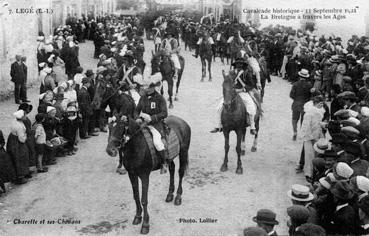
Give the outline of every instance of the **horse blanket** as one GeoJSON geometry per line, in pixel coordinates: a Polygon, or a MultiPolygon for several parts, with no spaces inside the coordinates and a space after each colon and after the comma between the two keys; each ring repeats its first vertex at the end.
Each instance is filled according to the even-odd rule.
{"type": "MultiPolygon", "coordinates": [[[[180,148],[179,141],[177,134],[171,129],[169,133],[166,138],[167,138],[167,143],[164,143],[165,147],[165,151],[166,150],[168,155],[168,159],[171,160],[175,158],[175,157],[179,155],[180,148]]],[[[153,165],[153,170],[158,169],[160,164],[162,163],[162,160],[160,160],[158,154],[157,156],[157,151],[154,146],[153,141],[152,135],[149,129],[145,128],[141,130],[145,138],[147,144],[149,148],[152,160],[153,165]]]]}

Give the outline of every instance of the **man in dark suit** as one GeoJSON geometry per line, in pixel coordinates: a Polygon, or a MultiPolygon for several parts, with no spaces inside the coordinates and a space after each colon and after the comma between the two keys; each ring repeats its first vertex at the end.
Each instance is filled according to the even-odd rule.
{"type": "Polygon", "coordinates": [[[260,209],[255,217],[253,217],[253,221],[256,222],[258,227],[264,229],[267,233],[268,235],[272,236],[276,236],[278,235],[274,229],[275,225],[278,225],[279,223],[276,219],[276,214],[272,211],[268,209],[260,209]]]}
{"type": "Polygon", "coordinates": [[[22,99],[23,102],[29,102],[27,99],[26,87],[27,77],[27,66],[23,63],[22,58],[20,55],[16,55],[16,62],[14,62],[11,66],[10,77],[11,75],[11,80],[14,84],[14,92],[15,100],[16,104],[20,104],[22,99]]]}
{"type": "Polygon", "coordinates": [[[77,99],[79,106],[80,113],[82,117],[82,120],[80,130],[80,136],[82,139],[86,139],[91,137],[88,133],[89,124],[90,118],[93,113],[91,102],[90,93],[89,95],[88,89],[91,85],[91,82],[89,78],[86,77],[82,79],[82,83],[83,85],[81,89],[79,90],[78,94],[77,99]]]}
{"type": "Polygon", "coordinates": [[[308,70],[304,69],[303,69],[298,73],[299,77],[299,80],[293,84],[290,94],[290,98],[293,99],[292,107],[292,118],[293,132],[294,132],[293,136],[293,140],[296,140],[297,134],[297,124],[300,119],[302,124],[303,114],[303,107],[305,103],[309,101],[310,97],[310,89],[312,88],[312,84],[306,79],[310,77],[308,70]]]}
{"type": "Polygon", "coordinates": [[[369,196],[366,196],[360,200],[358,204],[359,210],[358,208],[358,213],[361,225],[358,233],[361,235],[368,235],[369,233],[369,196]]]}
{"type": "MultiPolygon", "coordinates": [[[[100,112],[93,106],[93,113],[90,117],[89,123],[88,130],[89,135],[94,136],[98,136],[97,132],[95,131],[95,127],[99,127],[98,121],[99,121],[100,112]]],[[[94,74],[93,71],[89,69],[90,70],[87,70],[85,74],[87,78],[88,78],[90,82],[90,86],[88,87],[88,91],[91,101],[94,99],[95,91],[96,82],[95,84],[94,74]]]]}
{"type": "Polygon", "coordinates": [[[334,197],[334,201],[336,204],[336,208],[331,218],[330,224],[326,226],[327,233],[328,235],[335,234],[343,235],[350,234],[356,234],[359,227],[359,223],[357,215],[353,207],[348,203],[353,199],[354,195],[353,191],[350,187],[348,181],[338,181],[330,190],[334,197]]]}

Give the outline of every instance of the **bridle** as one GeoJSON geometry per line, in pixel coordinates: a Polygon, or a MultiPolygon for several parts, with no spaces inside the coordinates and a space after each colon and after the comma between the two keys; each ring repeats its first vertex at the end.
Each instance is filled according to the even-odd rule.
{"type": "MultiPolygon", "coordinates": [[[[111,137],[110,141],[113,142],[117,142],[118,144],[117,148],[118,150],[122,148],[134,137],[146,127],[146,125],[140,125],[142,126],[133,133],[134,134],[128,135],[128,126],[124,124],[129,122],[117,121],[115,121],[118,126],[118,122],[123,122],[123,127],[121,128],[125,130],[124,131],[121,138],[120,139],[116,137],[111,137]]],[[[146,124],[145,122],[144,124],[146,124]]]]}

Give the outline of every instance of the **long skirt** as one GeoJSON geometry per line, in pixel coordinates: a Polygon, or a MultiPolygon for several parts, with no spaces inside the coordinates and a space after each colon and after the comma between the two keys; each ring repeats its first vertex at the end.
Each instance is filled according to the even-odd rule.
{"type": "Polygon", "coordinates": [[[7,144],[7,151],[9,154],[11,158],[15,171],[17,177],[23,177],[29,174],[29,151],[26,143],[22,143],[17,139],[19,138],[11,133],[10,133],[8,137],[7,144]]]}
{"type": "Polygon", "coordinates": [[[13,181],[16,179],[16,175],[14,167],[12,163],[11,157],[9,155],[4,149],[0,149],[0,181],[4,183],[13,181]]]}

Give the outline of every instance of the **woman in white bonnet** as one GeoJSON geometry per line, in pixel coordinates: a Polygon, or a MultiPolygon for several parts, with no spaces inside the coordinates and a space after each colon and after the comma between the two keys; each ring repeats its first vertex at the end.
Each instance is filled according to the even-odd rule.
{"type": "Polygon", "coordinates": [[[59,85],[63,82],[66,82],[68,79],[67,75],[65,73],[65,64],[63,60],[60,57],[58,52],[54,52],[49,58],[48,61],[53,63],[53,70],[55,74],[55,81],[57,85],[59,85]]]}
{"type": "Polygon", "coordinates": [[[22,110],[18,110],[12,115],[16,118],[11,122],[11,131],[8,137],[7,146],[6,150],[12,158],[17,177],[16,182],[18,184],[22,184],[27,182],[25,178],[30,176],[29,167],[29,151],[26,143],[27,137],[26,128],[23,122],[25,116],[25,112],[22,110]]]}
{"type": "Polygon", "coordinates": [[[67,83],[67,88],[65,92],[64,93],[64,99],[63,103],[70,104],[68,103],[75,102],[76,104],[77,100],[77,93],[75,89],[75,84],[74,80],[68,80],[67,83]]]}

